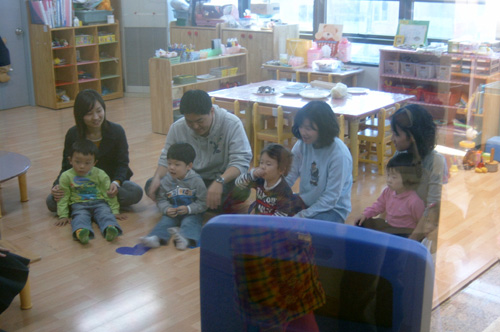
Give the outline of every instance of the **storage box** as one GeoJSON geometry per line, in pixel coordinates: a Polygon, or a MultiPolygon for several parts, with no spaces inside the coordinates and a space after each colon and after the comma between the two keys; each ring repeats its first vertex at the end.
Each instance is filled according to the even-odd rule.
{"type": "Polygon", "coordinates": [[[312,42],[313,41],[305,39],[289,38],[286,41],[286,50],[289,57],[290,59],[290,56],[301,57],[304,59],[304,63],[307,63],[307,52],[312,46],[312,42]]]}
{"type": "Polygon", "coordinates": [[[195,76],[193,75],[179,75],[173,77],[174,84],[186,84],[195,83],[197,80],[195,76]]]}
{"type": "Polygon", "coordinates": [[[94,37],[93,35],[89,35],[83,34],[81,35],[75,35],[75,45],[84,45],[93,44],[94,42],[94,37]]]}
{"type": "Polygon", "coordinates": [[[117,42],[116,41],[116,36],[113,34],[107,34],[103,35],[99,35],[98,37],[99,41],[100,44],[105,43],[117,42]]]}
{"type": "Polygon", "coordinates": [[[384,66],[384,73],[389,74],[399,74],[400,61],[385,61],[384,66]]]}
{"type": "Polygon", "coordinates": [[[416,69],[416,64],[414,63],[405,62],[401,62],[400,67],[400,71],[401,75],[411,77],[415,77],[416,69]]]}
{"type": "Polygon", "coordinates": [[[436,74],[436,78],[440,80],[450,80],[451,78],[451,67],[449,66],[437,65],[435,66],[436,74]]]}
{"type": "Polygon", "coordinates": [[[435,78],[435,68],[434,64],[417,64],[416,67],[416,77],[426,79],[431,79],[435,78]]]}
{"type": "Polygon", "coordinates": [[[106,23],[107,21],[107,16],[113,14],[113,11],[101,10],[75,10],[75,14],[82,23],[84,25],[100,23],[106,23]]]}
{"type": "Polygon", "coordinates": [[[279,14],[280,10],[280,3],[251,3],[250,8],[251,12],[259,15],[270,16],[277,14],[279,14]]]}

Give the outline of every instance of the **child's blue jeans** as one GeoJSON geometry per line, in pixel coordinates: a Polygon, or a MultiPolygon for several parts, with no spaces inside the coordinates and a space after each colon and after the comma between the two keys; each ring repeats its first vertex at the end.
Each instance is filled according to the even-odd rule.
{"type": "Polygon", "coordinates": [[[199,240],[201,235],[202,221],[203,212],[200,214],[190,214],[179,216],[172,218],[168,216],[163,215],[160,220],[148,236],[157,236],[160,240],[160,244],[165,245],[167,244],[171,236],[169,232],[168,233],[168,228],[173,227],[180,227],[180,235],[191,241],[193,245],[198,245],[199,240]]]}
{"type": "Polygon", "coordinates": [[[90,232],[89,238],[94,238],[94,233],[92,229],[92,216],[98,225],[103,236],[105,235],[105,229],[109,226],[113,226],[117,228],[120,235],[122,232],[121,228],[118,223],[108,204],[102,200],[93,201],[71,204],[71,212],[72,219],[71,223],[73,236],[76,240],[76,230],[83,228],[88,229],[90,232]]]}

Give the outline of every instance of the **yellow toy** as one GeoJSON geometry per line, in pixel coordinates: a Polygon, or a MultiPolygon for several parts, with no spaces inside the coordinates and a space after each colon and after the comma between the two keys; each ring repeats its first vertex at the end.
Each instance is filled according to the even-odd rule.
{"type": "Polygon", "coordinates": [[[110,0],[103,0],[97,7],[96,9],[99,10],[106,10],[111,11],[113,10],[111,6],[110,0]]]}

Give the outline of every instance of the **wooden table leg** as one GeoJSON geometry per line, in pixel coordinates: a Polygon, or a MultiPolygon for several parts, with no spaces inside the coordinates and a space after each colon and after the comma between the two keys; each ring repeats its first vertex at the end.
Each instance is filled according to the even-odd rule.
{"type": "Polygon", "coordinates": [[[25,286],[20,293],[20,297],[21,309],[26,310],[31,309],[32,307],[31,297],[30,284],[29,275],[25,285],[25,286]]]}
{"type": "Polygon", "coordinates": [[[20,190],[21,202],[25,202],[28,201],[27,185],[26,174],[27,173],[25,173],[18,176],[19,188],[20,190]]]}
{"type": "Polygon", "coordinates": [[[353,177],[353,181],[357,181],[358,171],[358,165],[359,149],[358,144],[359,146],[358,137],[359,123],[359,119],[349,119],[349,126],[350,148],[352,157],[353,167],[352,173],[353,177]]]}

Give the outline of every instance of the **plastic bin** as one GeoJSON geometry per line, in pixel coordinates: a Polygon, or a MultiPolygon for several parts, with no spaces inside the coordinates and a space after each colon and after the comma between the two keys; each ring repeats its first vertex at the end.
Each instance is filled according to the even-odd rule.
{"type": "Polygon", "coordinates": [[[384,66],[384,73],[389,74],[399,74],[400,61],[385,61],[384,66]]]}
{"type": "Polygon", "coordinates": [[[442,80],[450,80],[451,78],[451,67],[449,66],[440,65],[436,65],[436,78],[442,80]]]}
{"type": "Polygon", "coordinates": [[[401,72],[401,75],[411,77],[415,77],[416,71],[416,64],[414,63],[405,62],[401,62],[400,68],[401,72]]]}
{"type": "Polygon", "coordinates": [[[426,79],[431,79],[435,78],[435,68],[434,64],[417,64],[416,67],[416,77],[426,79]]]}
{"type": "Polygon", "coordinates": [[[113,14],[113,11],[103,10],[75,10],[75,14],[82,23],[84,25],[100,23],[106,23],[107,21],[107,16],[113,14]]]}

